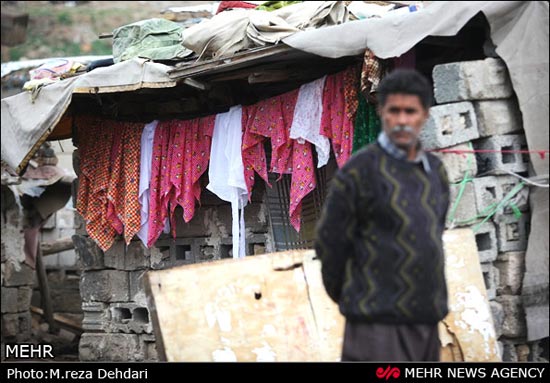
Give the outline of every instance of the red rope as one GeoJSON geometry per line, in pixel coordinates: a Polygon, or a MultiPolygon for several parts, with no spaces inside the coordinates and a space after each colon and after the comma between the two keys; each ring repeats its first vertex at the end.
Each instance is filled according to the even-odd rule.
{"type": "Polygon", "coordinates": [[[488,149],[470,150],[466,150],[444,149],[433,149],[426,151],[435,152],[433,151],[444,153],[464,154],[471,153],[530,153],[535,153],[539,155],[541,159],[545,159],[546,155],[550,154],[550,150],[492,150],[488,149]]]}

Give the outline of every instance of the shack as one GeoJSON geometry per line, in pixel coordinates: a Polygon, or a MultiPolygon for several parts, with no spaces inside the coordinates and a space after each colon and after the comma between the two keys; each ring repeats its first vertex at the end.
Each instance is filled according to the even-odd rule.
{"type": "MultiPolygon", "coordinates": [[[[362,20],[350,11],[355,2],[320,2],[314,6],[298,5],[303,13],[286,12],[304,18],[303,30],[288,30],[282,36],[267,27],[270,21],[254,19],[257,11],[228,10],[184,31],[183,45],[189,50],[183,58],[170,62],[133,58],[43,87],[34,101],[26,93],[2,100],[2,161],[21,173],[35,151],[44,141],[72,138],[79,150],[75,152],[74,167],[77,176],[72,194],[77,206],[82,197],[83,183],[102,181],[87,174],[99,158],[107,158],[140,134],[153,121],[172,127],[178,121],[193,131],[192,152],[180,165],[192,164],[191,197],[171,207],[169,215],[159,215],[155,228],[161,232],[146,245],[134,232],[124,235],[132,220],[123,220],[124,230],[104,235],[81,217],[73,240],[82,268],[80,286],[83,314],[80,360],[142,361],[158,359],[150,311],[142,284],[145,272],[179,265],[313,247],[315,225],[332,175],[358,147],[368,143],[380,128],[368,96],[379,77],[396,67],[415,67],[433,81],[436,102],[422,140],[429,149],[439,151],[449,173],[453,194],[448,227],[471,227],[474,232],[479,258],[503,360],[541,360],[548,352],[548,195],[544,190],[548,185],[548,4],[544,2],[482,2],[472,3],[432,2],[418,10],[390,11],[362,20]],[[281,156],[276,136],[258,132],[249,136],[243,122],[241,148],[245,147],[247,137],[255,139],[250,163],[242,151],[246,187],[243,194],[248,198],[229,201],[211,191],[207,160],[200,160],[213,146],[213,133],[201,135],[240,106],[243,111],[260,104],[293,95],[323,77],[325,93],[329,83],[335,83],[335,114],[344,115],[352,129],[345,134],[340,127],[329,126],[330,154],[321,152],[319,143],[286,137],[288,144],[309,152],[305,176],[295,165],[288,171],[274,168],[281,156]],[[304,192],[294,178],[297,174],[311,181],[304,192]]],[[[105,192],[137,192],[135,174],[145,174],[122,159],[118,171],[106,172],[105,192]]],[[[292,123],[284,120],[282,127],[288,136],[292,123]]],[[[160,148],[159,157],[170,156],[160,148]]]]}

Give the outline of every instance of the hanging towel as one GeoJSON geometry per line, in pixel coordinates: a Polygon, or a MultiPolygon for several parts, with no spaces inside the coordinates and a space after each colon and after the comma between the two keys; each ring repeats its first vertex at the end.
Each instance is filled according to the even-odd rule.
{"type": "Polygon", "coordinates": [[[150,193],[149,191],[151,175],[151,169],[153,142],[155,131],[158,121],[155,120],[145,126],[142,133],[141,138],[140,174],[139,193],[139,200],[141,207],[140,213],[141,217],[141,225],[137,234],[145,246],[147,246],[149,210],[149,199],[150,193]]]}
{"type": "Polygon", "coordinates": [[[245,241],[244,207],[247,203],[248,190],[245,180],[241,148],[242,140],[242,106],[234,106],[228,112],[219,114],[216,117],[210,153],[210,162],[208,174],[209,182],[207,188],[221,199],[231,203],[232,211],[232,224],[233,258],[242,258],[246,256],[245,241]]]}
{"type": "Polygon", "coordinates": [[[318,168],[326,165],[330,157],[330,143],[328,138],[320,134],[320,128],[323,109],[323,91],[326,75],[312,82],[302,85],[299,91],[290,132],[290,138],[295,139],[302,145],[306,140],[316,146],[318,164],[318,168]]]}
{"type": "Polygon", "coordinates": [[[310,142],[299,143],[295,140],[290,139],[289,135],[298,95],[298,89],[267,99],[250,106],[243,107],[243,127],[244,131],[242,149],[243,163],[247,188],[250,197],[254,182],[254,172],[258,173],[270,187],[267,176],[266,156],[263,144],[266,137],[270,138],[272,147],[271,172],[282,174],[292,174],[289,214],[290,222],[296,231],[300,231],[301,213],[301,203],[303,198],[316,187],[312,150],[310,142]]]}

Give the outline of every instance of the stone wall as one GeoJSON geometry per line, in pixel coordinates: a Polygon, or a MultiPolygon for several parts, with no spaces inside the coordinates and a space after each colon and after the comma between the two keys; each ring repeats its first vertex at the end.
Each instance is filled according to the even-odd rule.
{"type": "Polygon", "coordinates": [[[437,65],[433,70],[434,92],[437,105],[432,107],[430,119],[423,132],[423,141],[428,149],[438,149],[445,148],[458,151],[485,150],[474,154],[438,153],[446,167],[451,185],[451,203],[447,223],[448,227],[470,226],[474,229],[483,276],[486,286],[503,361],[516,361],[539,360],[541,351],[540,342],[526,342],[526,322],[521,297],[522,282],[525,271],[525,254],[529,232],[530,217],[528,200],[529,188],[524,186],[512,199],[516,208],[501,209],[486,220],[494,209],[522,181],[508,172],[527,176],[529,161],[528,155],[505,151],[527,149],[520,112],[505,65],[500,59],[490,58],[484,60],[437,65]]]}

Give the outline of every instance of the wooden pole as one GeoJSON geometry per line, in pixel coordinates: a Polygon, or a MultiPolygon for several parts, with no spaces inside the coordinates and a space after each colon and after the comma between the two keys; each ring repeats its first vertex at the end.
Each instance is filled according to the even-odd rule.
{"type": "Polygon", "coordinates": [[[55,334],[59,333],[59,327],[55,321],[53,315],[53,310],[48,281],[42,257],[41,241],[39,240],[37,245],[36,264],[36,268],[37,274],[41,295],[41,300],[42,306],[44,313],[45,318],[49,325],[49,332],[55,334]]]}

